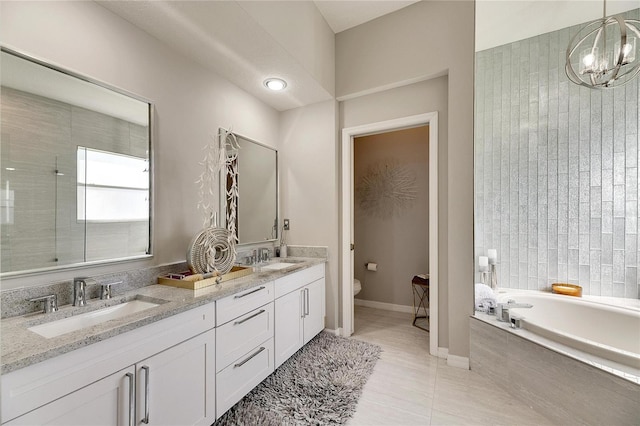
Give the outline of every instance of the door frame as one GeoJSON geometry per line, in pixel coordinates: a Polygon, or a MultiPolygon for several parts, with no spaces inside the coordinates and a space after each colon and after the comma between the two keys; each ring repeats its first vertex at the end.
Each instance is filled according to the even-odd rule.
{"type": "Polygon", "coordinates": [[[364,136],[425,125],[429,126],[429,247],[429,320],[430,354],[437,357],[438,351],[438,166],[438,112],[432,112],[345,128],[342,130],[341,145],[341,241],[340,245],[341,263],[341,308],[342,326],[340,332],[343,336],[348,337],[353,333],[353,307],[354,303],[353,288],[353,253],[351,246],[353,239],[353,219],[354,205],[353,199],[354,169],[353,146],[355,137],[364,136]]]}

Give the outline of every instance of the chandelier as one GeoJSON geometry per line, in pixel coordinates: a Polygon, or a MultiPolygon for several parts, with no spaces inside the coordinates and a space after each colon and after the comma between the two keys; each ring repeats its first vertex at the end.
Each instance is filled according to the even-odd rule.
{"type": "Polygon", "coordinates": [[[591,88],[600,89],[622,86],[631,80],[640,73],[640,53],[637,49],[640,44],[640,20],[634,19],[624,19],[623,15],[606,16],[606,0],[604,2],[603,18],[591,22],[582,27],[572,39],[567,49],[565,70],[568,77],[571,81],[579,85],[591,88]]]}

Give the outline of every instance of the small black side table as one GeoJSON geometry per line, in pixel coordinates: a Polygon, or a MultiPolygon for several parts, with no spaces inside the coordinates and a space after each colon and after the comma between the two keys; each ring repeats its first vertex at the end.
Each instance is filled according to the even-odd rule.
{"type": "Polygon", "coordinates": [[[428,321],[429,315],[428,316],[429,296],[429,274],[415,275],[412,280],[413,300],[413,307],[414,313],[413,326],[421,329],[425,331],[429,331],[428,321]],[[427,321],[419,321],[419,322],[428,324],[425,326],[417,323],[419,319],[424,319],[427,321]]]}

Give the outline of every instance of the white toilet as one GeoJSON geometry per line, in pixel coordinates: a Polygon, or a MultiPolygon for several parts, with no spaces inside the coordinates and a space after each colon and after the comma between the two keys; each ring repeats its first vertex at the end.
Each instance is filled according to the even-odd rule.
{"type": "Polygon", "coordinates": [[[353,292],[354,296],[358,294],[361,290],[361,283],[358,279],[354,278],[353,283],[353,292]]]}

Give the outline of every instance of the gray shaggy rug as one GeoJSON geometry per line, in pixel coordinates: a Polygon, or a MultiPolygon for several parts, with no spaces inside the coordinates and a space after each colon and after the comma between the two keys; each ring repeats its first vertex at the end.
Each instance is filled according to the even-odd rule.
{"type": "Polygon", "coordinates": [[[219,419],[213,426],[296,425],[342,425],[353,415],[364,385],[370,376],[381,352],[381,347],[369,343],[340,337],[322,332],[295,354],[219,419]]]}

